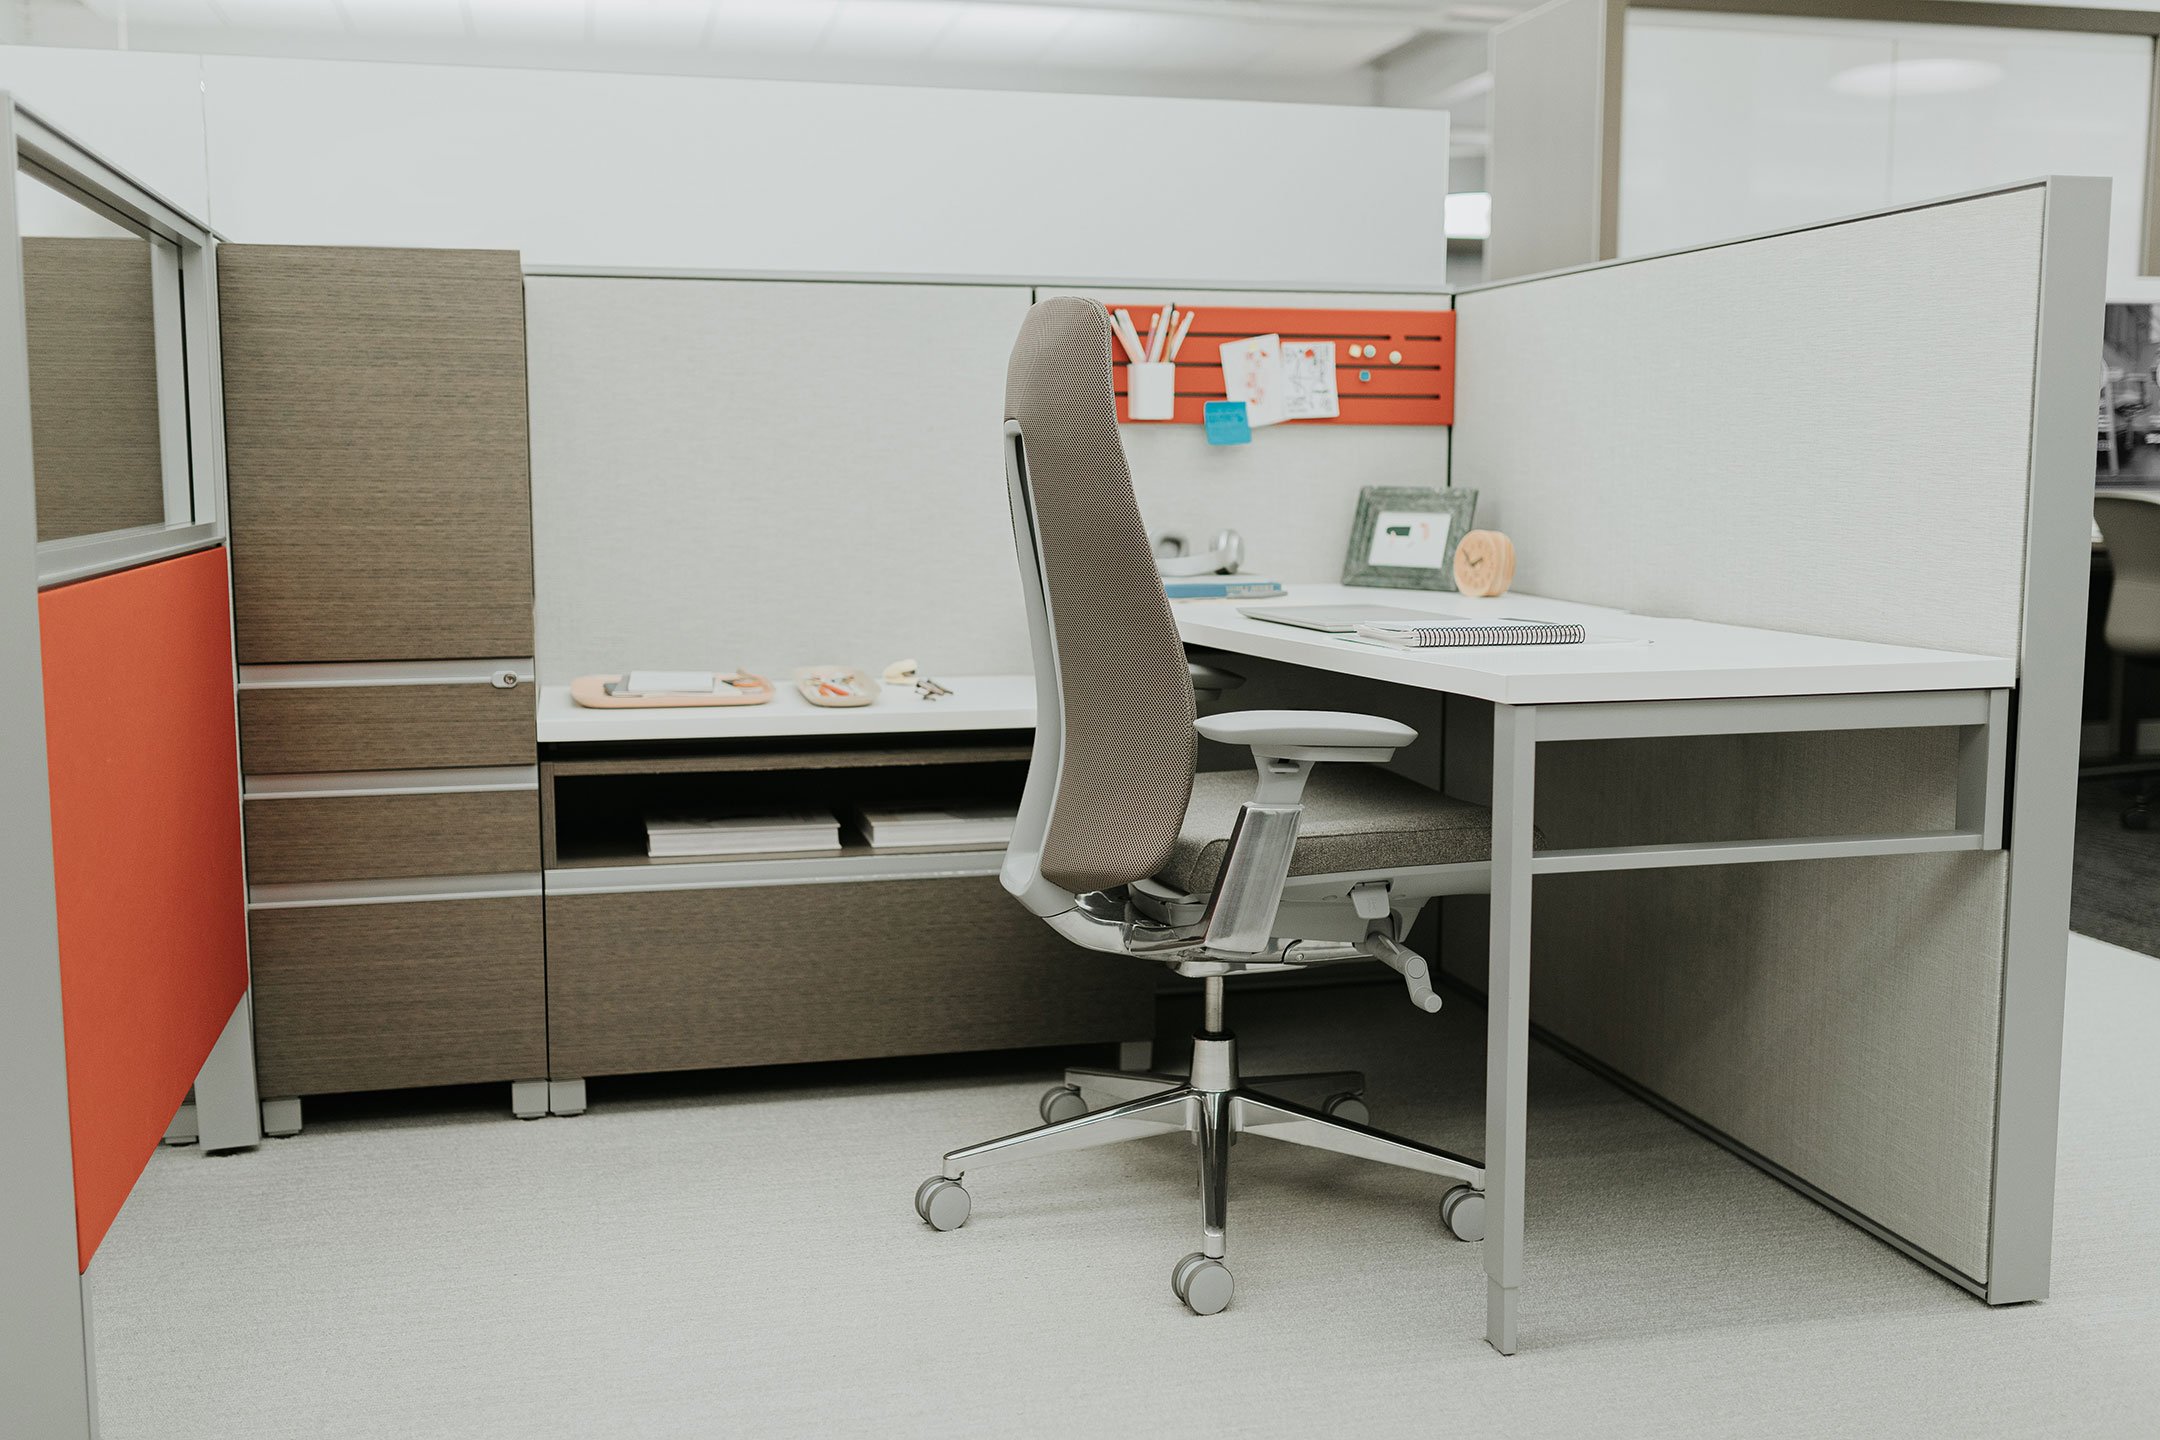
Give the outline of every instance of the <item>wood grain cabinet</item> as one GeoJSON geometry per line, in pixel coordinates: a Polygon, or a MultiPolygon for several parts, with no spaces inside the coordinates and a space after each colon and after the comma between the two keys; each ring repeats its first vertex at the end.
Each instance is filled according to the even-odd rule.
{"type": "Polygon", "coordinates": [[[545,1082],[547,1037],[536,738],[523,278],[515,252],[229,245],[219,250],[219,301],[259,1083],[278,1104],[324,1092],[511,1080],[515,1096],[545,1082]]]}
{"type": "Polygon", "coordinates": [[[259,1085],[266,1097],[536,1078],[546,1072],[542,901],[535,895],[253,909],[249,919],[259,1085]]]}
{"type": "Polygon", "coordinates": [[[562,1077],[1090,1043],[1153,1034],[1153,974],[1141,961],[1080,952],[1014,903],[992,876],[558,895],[547,898],[551,1075],[562,1077]]]}
{"type": "Polygon", "coordinates": [[[532,574],[522,273],[516,252],[225,245],[218,263],[237,647],[242,664],[523,656],[532,654],[532,574]]]}
{"type": "Polygon", "coordinates": [[[318,793],[251,792],[244,802],[248,846],[247,879],[253,885],[328,883],[410,877],[537,873],[539,852],[537,791],[530,789],[431,790],[420,789],[318,793]]]}
{"type": "Polygon", "coordinates": [[[239,698],[239,723],[243,770],[258,775],[533,764],[536,754],[535,688],[528,682],[502,688],[479,676],[454,683],[258,686],[244,670],[239,698]]]}

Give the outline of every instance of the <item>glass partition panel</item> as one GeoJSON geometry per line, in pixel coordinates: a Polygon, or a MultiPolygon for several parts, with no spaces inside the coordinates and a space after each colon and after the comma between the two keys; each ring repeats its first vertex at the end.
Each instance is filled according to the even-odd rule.
{"type": "Polygon", "coordinates": [[[21,240],[38,536],[40,542],[193,522],[178,247],[132,224],[98,201],[26,166],[16,171],[16,198],[21,240]]]}

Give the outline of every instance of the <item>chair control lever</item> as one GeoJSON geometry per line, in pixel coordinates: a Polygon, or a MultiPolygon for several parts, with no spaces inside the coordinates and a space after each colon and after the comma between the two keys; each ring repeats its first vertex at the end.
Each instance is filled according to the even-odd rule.
{"type": "Polygon", "coordinates": [[[1390,912],[1390,883],[1386,881],[1369,881],[1352,887],[1349,893],[1356,914],[1361,918],[1368,921],[1385,919],[1390,912]]]}
{"type": "Polygon", "coordinates": [[[1422,1011],[1436,1014],[1442,1007],[1442,997],[1432,988],[1427,962],[1423,957],[1383,933],[1368,936],[1364,943],[1371,953],[1403,976],[1411,1003],[1422,1011]]]}

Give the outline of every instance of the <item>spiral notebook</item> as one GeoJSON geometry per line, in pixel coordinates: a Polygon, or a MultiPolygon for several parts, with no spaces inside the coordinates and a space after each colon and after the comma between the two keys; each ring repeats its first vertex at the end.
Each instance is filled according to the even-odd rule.
{"type": "Polygon", "coordinates": [[[1541,622],[1510,618],[1487,621],[1437,618],[1427,621],[1384,621],[1358,624],[1355,634],[1361,640],[1404,648],[1435,648],[1504,645],[1583,644],[1586,631],[1581,624],[1541,622]]]}

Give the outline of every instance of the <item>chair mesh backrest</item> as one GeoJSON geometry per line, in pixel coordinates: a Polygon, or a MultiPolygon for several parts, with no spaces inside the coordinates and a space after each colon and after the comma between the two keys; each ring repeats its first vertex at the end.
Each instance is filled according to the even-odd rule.
{"type": "Polygon", "coordinates": [[[1018,424],[1056,669],[1062,753],[1047,757],[1039,745],[1033,764],[1056,763],[1058,780],[1042,849],[1041,874],[1075,893],[1105,889],[1153,875],[1165,864],[1187,806],[1195,763],[1194,698],[1187,664],[1133,492],[1114,409],[1108,315],[1099,302],[1055,297],[1031,308],[1011,355],[1005,416],[1018,424]]]}
{"type": "Polygon", "coordinates": [[[2095,518],[2106,544],[2113,575],[2113,585],[2105,622],[2105,643],[2117,652],[2144,657],[2160,655],[2160,504],[2149,500],[2104,494],[2094,497],[2095,518]]]}

